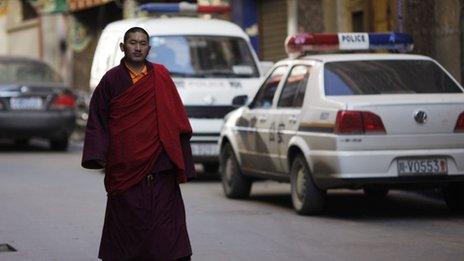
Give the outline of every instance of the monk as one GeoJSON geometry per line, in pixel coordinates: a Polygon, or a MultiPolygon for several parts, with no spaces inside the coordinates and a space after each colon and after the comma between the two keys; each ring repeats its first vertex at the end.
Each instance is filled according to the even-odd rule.
{"type": "Polygon", "coordinates": [[[124,34],[124,42],[119,45],[125,55],[120,64],[107,72],[103,77],[93,93],[89,109],[89,117],[86,128],[82,162],[82,167],[90,169],[99,169],[104,168],[105,174],[104,182],[107,193],[107,203],[99,254],[99,258],[106,261],[119,260],[189,260],[192,253],[186,226],[185,210],[179,184],[195,177],[195,173],[189,140],[192,132],[185,110],[168,70],[162,65],[148,62],[146,58],[150,49],[148,33],[141,27],[132,27],[124,34]]]}

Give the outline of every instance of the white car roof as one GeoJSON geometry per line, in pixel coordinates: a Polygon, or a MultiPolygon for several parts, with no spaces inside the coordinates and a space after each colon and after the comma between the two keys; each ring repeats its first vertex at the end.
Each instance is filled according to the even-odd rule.
{"type": "Polygon", "coordinates": [[[410,59],[417,60],[434,60],[429,57],[421,55],[405,54],[381,53],[355,53],[351,54],[330,54],[310,55],[298,58],[304,60],[317,60],[323,62],[348,61],[361,60],[412,60],[410,59]]]}
{"type": "Polygon", "coordinates": [[[128,19],[114,22],[109,24],[104,30],[115,31],[113,32],[123,33],[132,27],[137,26],[144,28],[151,35],[208,35],[231,36],[249,39],[240,27],[228,21],[216,19],[193,18],[183,17],[166,17],[164,18],[142,18],[128,19]]]}

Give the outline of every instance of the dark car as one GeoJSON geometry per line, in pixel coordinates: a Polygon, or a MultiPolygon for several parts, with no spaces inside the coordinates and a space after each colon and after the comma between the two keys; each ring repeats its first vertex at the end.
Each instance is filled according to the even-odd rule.
{"type": "Polygon", "coordinates": [[[69,138],[75,127],[75,118],[76,96],[71,89],[64,84],[60,76],[49,66],[45,63],[38,60],[28,58],[5,56],[0,56],[0,138],[5,138],[12,139],[18,144],[27,144],[31,138],[43,138],[48,139],[52,150],[64,151],[68,148],[69,138]]]}

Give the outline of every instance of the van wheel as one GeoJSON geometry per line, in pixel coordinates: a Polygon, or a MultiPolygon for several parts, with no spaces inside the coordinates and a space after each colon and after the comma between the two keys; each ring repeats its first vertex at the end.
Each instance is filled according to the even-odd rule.
{"type": "Polygon", "coordinates": [[[69,143],[68,137],[61,137],[63,138],[51,139],[50,140],[50,146],[51,150],[58,151],[66,151],[68,147],[69,143]]]}
{"type": "Polygon", "coordinates": [[[389,189],[383,188],[364,188],[363,190],[365,195],[370,198],[375,199],[382,199],[386,197],[389,191],[389,189]]]}
{"type": "Polygon", "coordinates": [[[442,189],[443,190],[444,198],[447,205],[450,210],[454,212],[460,213],[464,213],[464,184],[452,184],[442,189]]]}
{"type": "Polygon", "coordinates": [[[244,176],[243,175],[240,169],[232,148],[230,144],[226,144],[221,151],[221,178],[224,192],[227,198],[231,198],[238,199],[247,198],[251,192],[252,181],[244,176]]]}
{"type": "Polygon", "coordinates": [[[326,191],[318,188],[315,184],[312,178],[308,167],[306,161],[301,154],[296,157],[292,163],[290,174],[291,182],[291,193],[292,201],[294,208],[298,214],[303,215],[314,215],[322,213],[326,203],[326,191]]]}

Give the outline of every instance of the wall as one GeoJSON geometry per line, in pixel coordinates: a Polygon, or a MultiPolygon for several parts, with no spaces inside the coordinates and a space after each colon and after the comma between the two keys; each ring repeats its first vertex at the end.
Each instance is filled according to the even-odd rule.
{"type": "Polygon", "coordinates": [[[66,17],[62,14],[49,14],[41,16],[42,33],[43,35],[42,39],[43,43],[42,48],[43,60],[52,66],[63,78],[66,83],[70,84],[72,76],[71,75],[71,62],[69,55],[68,46],[66,43],[66,35],[68,28],[66,17]]]}
{"type": "Polygon", "coordinates": [[[459,82],[462,78],[461,71],[463,61],[461,59],[462,46],[460,36],[460,21],[462,4],[457,0],[438,1],[430,0],[404,0],[405,4],[405,31],[412,34],[414,41],[414,53],[430,56],[442,64],[459,82]]]}
{"type": "Polygon", "coordinates": [[[15,55],[31,57],[40,59],[41,57],[39,39],[39,34],[38,21],[27,21],[29,22],[24,22],[19,25],[12,26],[7,28],[8,34],[8,54],[15,55]]]}
{"type": "Polygon", "coordinates": [[[394,16],[396,16],[395,0],[377,0],[371,2],[371,9],[373,13],[371,16],[372,26],[371,25],[372,31],[379,32],[399,31],[395,22],[394,16]]]}
{"type": "Polygon", "coordinates": [[[0,14],[0,55],[4,55],[8,53],[8,41],[6,27],[6,14],[0,14]]]}
{"type": "Polygon", "coordinates": [[[73,63],[71,72],[72,74],[72,83],[74,87],[83,90],[90,90],[89,86],[91,66],[92,65],[93,57],[99,37],[102,31],[108,23],[118,20],[123,19],[123,12],[122,8],[113,2],[107,4],[85,9],[75,12],[69,17],[71,30],[81,39],[86,39],[85,43],[77,47],[76,42],[70,43],[72,50],[73,63]],[[81,31],[77,31],[73,24],[80,24],[79,29],[81,31]]]}
{"type": "Polygon", "coordinates": [[[325,32],[324,24],[323,5],[323,0],[304,0],[306,1],[298,0],[298,32],[325,32]]]}
{"type": "Polygon", "coordinates": [[[287,0],[258,0],[260,47],[260,56],[261,60],[276,61],[288,57],[285,52],[284,43],[288,33],[287,10],[287,0]]]}
{"type": "Polygon", "coordinates": [[[459,0],[449,0],[445,1],[435,1],[435,27],[434,31],[435,47],[434,52],[437,60],[446,67],[452,75],[459,81],[461,80],[461,53],[462,51],[461,46],[460,21],[461,9],[459,0]]]}
{"type": "Polygon", "coordinates": [[[10,0],[8,3],[8,11],[6,15],[7,50],[7,53],[13,55],[25,56],[35,58],[41,58],[41,46],[39,26],[39,19],[35,18],[36,19],[23,20],[22,15],[22,6],[20,1],[16,0],[10,0]]]}

